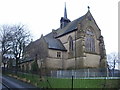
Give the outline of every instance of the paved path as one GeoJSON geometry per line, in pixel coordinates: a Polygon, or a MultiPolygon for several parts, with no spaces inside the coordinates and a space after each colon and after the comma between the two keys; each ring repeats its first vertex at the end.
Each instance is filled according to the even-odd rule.
{"type": "Polygon", "coordinates": [[[8,76],[2,76],[2,84],[4,84],[4,85],[2,85],[3,90],[6,90],[6,89],[4,89],[5,88],[5,86],[9,87],[10,89],[9,90],[30,90],[31,89],[31,90],[42,90],[43,89],[37,88],[35,86],[25,83],[21,81],[8,76]],[[4,85],[6,85],[4,86],[4,85]]]}

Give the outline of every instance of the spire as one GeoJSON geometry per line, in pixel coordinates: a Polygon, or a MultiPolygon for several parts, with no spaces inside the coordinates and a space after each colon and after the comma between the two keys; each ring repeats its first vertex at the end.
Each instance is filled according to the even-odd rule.
{"type": "Polygon", "coordinates": [[[67,14],[66,5],[66,1],[65,3],[64,14],[64,18],[68,19],[67,18],[67,14]]]}
{"type": "Polygon", "coordinates": [[[67,13],[66,6],[66,2],[65,4],[64,13],[64,17],[61,17],[60,22],[60,27],[61,29],[65,27],[69,22],[71,22],[67,17],[67,13]]]}

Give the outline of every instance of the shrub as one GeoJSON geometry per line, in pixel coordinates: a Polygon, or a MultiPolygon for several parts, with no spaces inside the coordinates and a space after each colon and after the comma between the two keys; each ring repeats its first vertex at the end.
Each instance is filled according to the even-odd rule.
{"type": "Polygon", "coordinates": [[[32,63],[31,70],[32,72],[37,73],[38,71],[38,66],[37,61],[35,61],[32,63]]]}

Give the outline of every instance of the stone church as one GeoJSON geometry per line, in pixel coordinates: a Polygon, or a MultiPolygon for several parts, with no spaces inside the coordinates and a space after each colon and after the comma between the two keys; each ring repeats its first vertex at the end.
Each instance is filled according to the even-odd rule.
{"type": "Polygon", "coordinates": [[[64,17],[61,17],[60,22],[60,26],[58,29],[54,30],[46,35],[45,36],[41,35],[41,36],[42,37],[35,41],[33,41],[25,48],[24,55],[24,61],[22,61],[21,65],[22,69],[24,67],[31,69],[31,63],[36,60],[37,60],[38,66],[43,68],[46,67],[52,69],[70,69],[97,68],[107,68],[106,53],[103,37],[101,34],[101,31],[96,22],[90,11],[90,7],[88,7],[88,10],[86,14],[72,21],[67,17],[67,10],[65,5],[64,12],[64,17]]]}

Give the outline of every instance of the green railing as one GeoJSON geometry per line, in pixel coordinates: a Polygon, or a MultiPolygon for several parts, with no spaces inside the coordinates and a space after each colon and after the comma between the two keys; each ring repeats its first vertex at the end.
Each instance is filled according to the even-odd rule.
{"type": "Polygon", "coordinates": [[[40,79],[40,75],[31,73],[32,72],[26,73],[22,72],[18,72],[17,75],[13,72],[11,71],[6,71],[6,74],[10,76],[14,77],[18,79],[26,82],[36,86],[36,87],[45,88],[72,88],[70,89],[75,88],[120,88],[119,84],[120,80],[120,79],[108,79],[105,77],[104,77],[100,79],[99,78],[97,79],[91,78],[93,79],[89,78],[75,78],[74,75],[72,79],[72,77],[70,78],[58,78],[49,76],[49,74],[45,76],[42,76],[40,79]]]}

